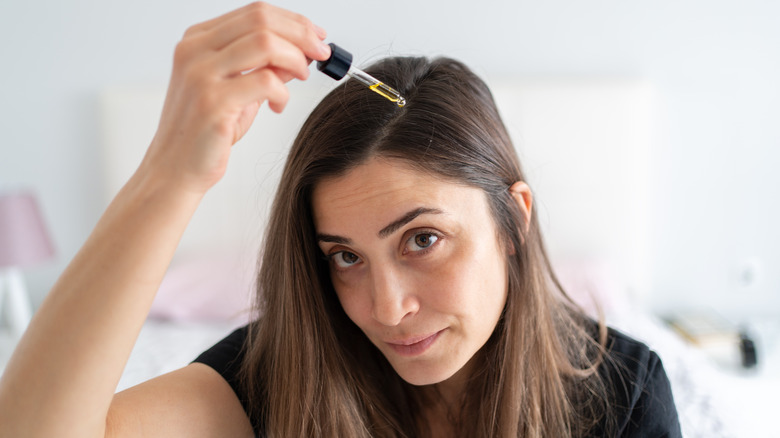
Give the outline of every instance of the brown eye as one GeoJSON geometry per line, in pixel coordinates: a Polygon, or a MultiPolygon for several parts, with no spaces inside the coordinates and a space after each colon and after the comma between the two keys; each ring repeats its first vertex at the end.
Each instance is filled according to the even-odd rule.
{"type": "Polygon", "coordinates": [[[422,248],[426,248],[432,244],[435,241],[436,237],[430,234],[419,234],[415,236],[415,243],[418,247],[422,248]]]}
{"type": "Polygon", "coordinates": [[[438,241],[439,237],[435,234],[428,232],[423,232],[410,237],[407,241],[405,251],[412,252],[417,252],[422,251],[430,247],[438,241]]]}
{"type": "Polygon", "coordinates": [[[348,264],[352,264],[356,263],[359,259],[354,253],[344,251],[342,252],[341,253],[341,257],[344,263],[348,264]]]}
{"type": "Polygon", "coordinates": [[[341,251],[328,256],[331,260],[336,266],[337,268],[342,269],[348,268],[360,262],[360,257],[353,253],[348,251],[341,251]]]}

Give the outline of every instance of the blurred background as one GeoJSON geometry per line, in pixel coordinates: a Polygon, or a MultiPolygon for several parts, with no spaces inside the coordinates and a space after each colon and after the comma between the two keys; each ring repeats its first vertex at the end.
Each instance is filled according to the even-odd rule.
{"type": "MultiPolygon", "coordinates": [[[[360,66],[388,55],[449,56],[464,61],[491,85],[530,179],[548,243],[564,277],[576,278],[586,260],[589,288],[627,290],[633,307],[624,307],[613,322],[659,349],[671,378],[686,436],[777,436],[767,423],[774,413],[769,395],[780,389],[780,376],[772,364],[780,363],[780,204],[776,199],[780,183],[780,2],[761,0],[658,0],[651,2],[616,0],[487,1],[397,0],[392,2],[281,0],[275,4],[304,14],[329,32],[328,39],[351,51],[360,66]],[[706,374],[705,366],[640,315],[660,316],[702,310],[725,317],[731,324],[760,328],[759,372],[747,376],[737,368],[706,374]],[[730,416],[732,433],[722,432],[730,416]]],[[[187,27],[243,5],[244,1],[168,0],[41,0],[37,2],[0,1],[0,194],[32,193],[40,212],[22,220],[45,225],[49,238],[21,269],[33,312],[86,238],[114,194],[138,164],[154,133],[170,71],[174,47],[187,27]]],[[[186,234],[173,272],[166,278],[153,313],[165,320],[226,319],[213,301],[215,288],[241,291],[226,313],[245,306],[266,215],[287,150],[308,110],[336,83],[315,71],[309,81],[291,83],[292,98],[285,113],[277,116],[264,108],[248,136],[236,146],[227,177],[208,194],[186,234]],[[195,309],[181,309],[181,304],[199,301],[195,309]]],[[[170,369],[140,369],[151,361],[139,352],[127,367],[125,387],[170,369]]],[[[173,350],[152,332],[143,332],[139,341],[154,359],[173,350]]],[[[169,366],[180,366],[225,332],[221,325],[169,366]]],[[[188,326],[170,344],[179,346],[194,333],[188,326]]],[[[16,198],[8,212],[33,204],[28,197],[16,198]]],[[[0,346],[1,362],[9,358],[14,339],[0,346]]],[[[25,316],[18,299],[10,305],[13,314],[25,316]]],[[[17,268],[7,282],[21,278],[17,268]]],[[[0,259],[11,253],[0,247],[0,259]]]]}
{"type": "MultiPolygon", "coordinates": [[[[278,5],[305,14],[329,32],[329,38],[351,51],[359,64],[392,54],[447,55],[464,61],[489,82],[508,77],[622,78],[641,81],[653,91],[653,113],[646,166],[648,185],[639,202],[646,206],[647,243],[644,259],[648,305],[660,311],[706,305],[733,316],[780,313],[780,205],[774,196],[780,186],[780,80],[780,3],[769,1],[575,1],[398,1],[381,5],[370,1],[278,1],[278,5]]],[[[101,149],[106,140],[105,95],[120,90],[133,97],[139,88],[163,94],[170,70],[173,48],[187,27],[245,4],[241,1],[134,1],[43,0],[36,2],[1,2],[0,7],[0,133],[0,190],[31,189],[36,193],[58,254],[52,261],[26,269],[25,275],[33,302],[36,306],[85,239],[109,201],[104,182],[106,169],[101,149]]],[[[329,78],[312,74],[314,94],[333,85],[329,78]]],[[[257,175],[253,190],[273,191],[274,182],[257,175]]],[[[153,131],[139,133],[140,151],[147,145],[153,131]]],[[[287,148],[299,120],[289,122],[292,132],[281,140],[287,148]]],[[[310,107],[303,96],[292,103],[310,107]]],[[[284,154],[263,157],[277,163],[284,154]]],[[[146,116],[156,121],[159,106],[146,116]]]]}

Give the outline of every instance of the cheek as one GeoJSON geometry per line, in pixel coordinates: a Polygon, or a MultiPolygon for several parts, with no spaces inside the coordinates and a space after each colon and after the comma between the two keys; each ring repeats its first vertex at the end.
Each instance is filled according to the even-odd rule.
{"type": "Polygon", "coordinates": [[[426,277],[429,282],[428,290],[437,292],[431,294],[431,298],[435,298],[440,304],[453,310],[472,314],[483,309],[491,309],[496,306],[502,306],[505,299],[507,286],[505,261],[498,249],[491,245],[474,244],[453,253],[446,262],[439,265],[427,272],[426,277]]]}
{"type": "Polygon", "coordinates": [[[333,285],[342,308],[349,318],[357,325],[362,328],[366,323],[366,318],[370,318],[370,294],[359,285],[348,285],[341,281],[334,279],[333,285]]]}

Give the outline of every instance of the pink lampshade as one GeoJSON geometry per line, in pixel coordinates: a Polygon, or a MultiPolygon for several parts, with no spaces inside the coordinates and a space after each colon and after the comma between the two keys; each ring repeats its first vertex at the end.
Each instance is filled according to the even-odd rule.
{"type": "Polygon", "coordinates": [[[0,267],[26,267],[46,260],[54,256],[54,249],[35,198],[30,192],[15,192],[13,193],[0,193],[0,267]]]}

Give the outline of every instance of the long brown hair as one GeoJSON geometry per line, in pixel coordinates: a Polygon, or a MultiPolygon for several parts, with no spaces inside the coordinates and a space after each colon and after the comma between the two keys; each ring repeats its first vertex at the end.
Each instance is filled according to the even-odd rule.
{"type": "Polygon", "coordinates": [[[516,249],[508,258],[508,293],[506,307],[492,336],[478,354],[480,363],[470,381],[457,423],[459,434],[470,437],[583,436],[603,418],[608,395],[596,369],[602,359],[606,332],[603,324],[593,325],[577,311],[556,280],[545,251],[535,213],[526,219],[507,189],[515,181],[525,181],[516,153],[487,86],[463,64],[448,58],[435,59],[398,57],[385,59],[365,70],[370,74],[396,87],[408,102],[401,108],[367,90],[364,86],[349,80],[335,89],[313,110],[291,148],[271,213],[259,272],[257,303],[261,317],[251,325],[242,371],[253,420],[271,437],[352,437],[367,436],[410,437],[427,435],[423,422],[416,416],[424,400],[417,389],[403,381],[342,310],[330,280],[328,267],[317,246],[312,218],[311,195],[317,182],[340,175],[376,156],[403,160],[421,171],[484,190],[502,241],[516,249]]]}

